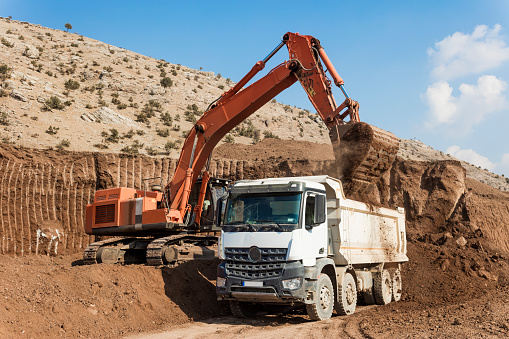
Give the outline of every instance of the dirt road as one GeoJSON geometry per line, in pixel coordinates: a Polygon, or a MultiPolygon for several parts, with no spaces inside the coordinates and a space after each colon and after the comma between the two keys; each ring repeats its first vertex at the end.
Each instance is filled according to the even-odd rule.
{"type": "Polygon", "coordinates": [[[360,306],[354,315],[345,317],[336,316],[327,321],[315,322],[309,321],[305,315],[274,316],[263,315],[253,319],[240,320],[232,317],[214,318],[172,327],[162,332],[147,333],[128,337],[129,339],[204,338],[356,338],[442,338],[450,337],[465,338],[500,338],[509,336],[509,292],[498,290],[491,296],[472,300],[444,305],[425,305],[414,302],[401,302],[386,306],[360,306]]]}

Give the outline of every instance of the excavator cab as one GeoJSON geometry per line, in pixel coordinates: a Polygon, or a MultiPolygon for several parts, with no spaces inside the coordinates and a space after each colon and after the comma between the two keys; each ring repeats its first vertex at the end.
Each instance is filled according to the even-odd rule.
{"type": "MultiPolygon", "coordinates": [[[[222,196],[226,194],[226,189],[231,180],[216,178],[210,178],[208,181],[204,200],[201,208],[202,212],[201,213],[199,226],[195,223],[201,232],[214,231],[220,231],[220,227],[214,224],[214,218],[218,204],[216,203],[222,196]]],[[[195,212],[195,207],[198,203],[199,195],[202,184],[203,178],[199,177],[191,192],[189,199],[189,203],[192,207],[193,212],[190,216],[190,220],[195,220],[196,213],[195,212]]]]}

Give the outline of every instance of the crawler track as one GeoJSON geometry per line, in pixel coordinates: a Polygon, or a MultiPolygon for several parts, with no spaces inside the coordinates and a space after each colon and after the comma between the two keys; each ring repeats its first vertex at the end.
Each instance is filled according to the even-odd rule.
{"type": "MultiPolygon", "coordinates": [[[[129,251],[145,251],[144,257],[146,265],[155,266],[169,264],[190,260],[203,258],[208,259],[215,257],[217,253],[216,249],[209,246],[217,244],[217,236],[203,235],[176,234],[168,236],[154,239],[146,238],[132,238],[134,237],[108,239],[95,242],[87,246],[83,255],[83,264],[90,265],[103,262],[97,257],[101,255],[100,250],[113,249],[125,253],[129,251]]],[[[119,255],[119,258],[126,258],[116,262],[127,264],[134,263],[140,263],[139,259],[131,263],[128,258],[133,258],[126,255],[119,255]]]]}

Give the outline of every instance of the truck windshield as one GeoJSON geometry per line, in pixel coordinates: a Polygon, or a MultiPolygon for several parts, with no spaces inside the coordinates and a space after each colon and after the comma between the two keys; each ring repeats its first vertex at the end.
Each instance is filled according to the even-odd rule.
{"type": "Polygon", "coordinates": [[[264,193],[262,194],[243,194],[230,196],[227,206],[224,220],[223,229],[226,232],[254,232],[271,231],[290,232],[297,228],[299,221],[299,214],[301,202],[301,193],[264,193]]]}

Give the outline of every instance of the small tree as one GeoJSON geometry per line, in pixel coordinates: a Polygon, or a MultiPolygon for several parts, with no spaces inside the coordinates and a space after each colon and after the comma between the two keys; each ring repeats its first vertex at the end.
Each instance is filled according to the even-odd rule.
{"type": "Polygon", "coordinates": [[[173,85],[173,81],[168,77],[165,77],[160,80],[161,87],[162,85],[164,88],[171,87],[173,85]]]}
{"type": "Polygon", "coordinates": [[[71,24],[70,23],[66,23],[65,25],[65,29],[66,27],[68,33],[69,29],[72,29],[73,28],[71,24]]]}
{"type": "Polygon", "coordinates": [[[70,79],[64,83],[65,88],[69,90],[75,90],[79,88],[80,86],[79,82],[76,81],[72,79],[70,79]]]}

